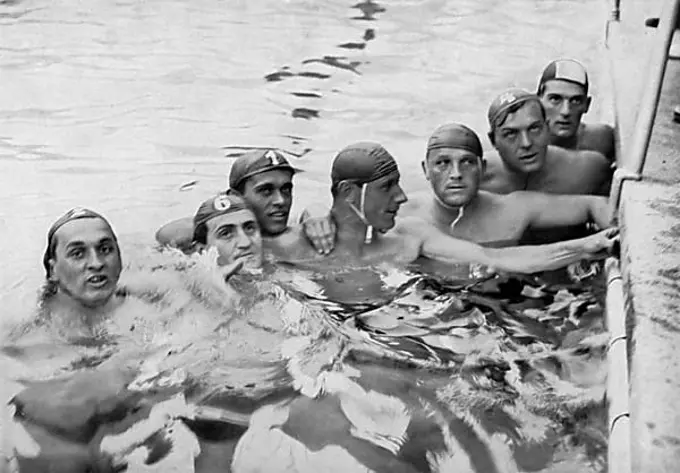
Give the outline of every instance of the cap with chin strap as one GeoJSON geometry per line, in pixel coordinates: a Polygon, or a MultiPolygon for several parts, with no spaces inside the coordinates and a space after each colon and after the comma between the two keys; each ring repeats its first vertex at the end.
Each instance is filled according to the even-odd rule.
{"type": "Polygon", "coordinates": [[[395,172],[399,172],[397,164],[392,155],[380,144],[373,142],[359,142],[346,147],[337,154],[333,162],[331,172],[331,181],[334,188],[342,181],[347,180],[362,186],[359,208],[350,203],[350,206],[367,226],[366,243],[371,243],[373,236],[373,228],[368,221],[364,212],[366,189],[367,184],[395,172]]]}

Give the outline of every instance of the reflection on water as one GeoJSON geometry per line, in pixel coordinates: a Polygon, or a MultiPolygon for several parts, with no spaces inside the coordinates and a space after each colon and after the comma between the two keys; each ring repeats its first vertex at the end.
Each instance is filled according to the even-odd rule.
{"type": "MultiPolygon", "coordinates": [[[[86,447],[104,456],[118,434],[128,439],[155,416],[144,417],[131,408],[140,396],[158,407],[171,402],[171,413],[198,438],[203,453],[197,461],[232,464],[233,471],[255,471],[268,465],[276,471],[289,462],[301,471],[356,471],[499,471],[602,471],[605,440],[602,421],[606,337],[602,337],[602,308],[596,297],[576,285],[546,287],[538,279],[498,277],[466,285],[393,268],[366,268],[327,273],[282,267],[270,274],[235,276],[231,293],[218,276],[214,254],[190,259],[174,252],[128,269],[124,282],[129,297],[124,311],[107,321],[98,343],[44,344],[27,332],[29,342],[4,348],[2,356],[17,368],[8,376],[26,386],[13,402],[21,424],[43,449],[39,457],[23,456],[23,467],[38,470],[39,461],[75,458],[86,447]],[[181,421],[184,399],[193,412],[202,412],[199,423],[181,421]],[[366,290],[353,300],[343,285],[366,290]],[[102,417],[91,409],[112,409],[101,430],[102,417]],[[137,310],[140,300],[147,301],[147,310],[137,310]],[[126,391],[115,386],[132,382],[126,391]],[[217,432],[228,428],[227,440],[217,432]],[[81,406],[77,416],[65,415],[81,406]],[[97,365],[96,373],[83,370],[97,365]]],[[[164,461],[170,453],[188,449],[186,441],[158,456],[164,461]]],[[[177,425],[166,432],[160,423],[151,432],[176,433],[177,425]]],[[[118,450],[120,457],[132,462],[130,450],[118,450]]],[[[51,472],[74,471],[61,466],[51,472]]],[[[197,471],[222,471],[208,466],[197,471]]]]}

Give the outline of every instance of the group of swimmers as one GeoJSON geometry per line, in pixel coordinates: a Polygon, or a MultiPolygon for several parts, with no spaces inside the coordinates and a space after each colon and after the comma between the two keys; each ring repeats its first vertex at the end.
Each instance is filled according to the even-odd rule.
{"type": "MultiPolygon", "coordinates": [[[[262,149],[242,154],[231,166],[228,189],[203,201],[193,217],[177,220],[162,227],[155,236],[160,244],[193,254],[212,249],[226,281],[236,272],[259,270],[270,262],[300,263],[327,266],[369,266],[386,262],[397,265],[411,263],[421,258],[436,260],[446,264],[475,263],[503,271],[529,273],[560,268],[580,260],[598,257],[613,247],[618,233],[609,227],[607,197],[612,170],[614,145],[613,130],[605,125],[586,125],[580,121],[589,108],[588,77],[584,67],[574,60],[564,59],[551,62],[542,73],[536,94],[518,89],[507,90],[494,99],[488,110],[489,138],[498,155],[485,158],[480,138],[466,125],[454,123],[439,126],[428,139],[422,170],[433,192],[409,200],[401,187],[399,165],[383,145],[360,141],[343,148],[334,158],[330,173],[332,202],[331,209],[310,205],[296,225],[289,225],[294,177],[298,171],[278,149],[262,149]],[[530,232],[558,228],[561,241],[538,245],[526,245],[530,232]],[[565,227],[584,229],[587,225],[600,231],[566,241],[565,227]],[[398,219],[402,205],[408,217],[398,219]]],[[[118,238],[107,219],[95,211],[80,208],[70,210],[50,227],[44,261],[46,283],[41,305],[44,321],[69,320],[64,331],[73,334],[75,326],[92,327],[100,320],[124,320],[130,310],[126,291],[132,289],[119,284],[123,267],[118,238]]],[[[135,323],[117,322],[121,331],[133,332],[135,323]]],[[[77,328],[76,336],[93,335],[77,328]]]]}
{"type": "MultiPolygon", "coordinates": [[[[407,264],[423,257],[447,263],[475,263],[506,271],[526,273],[555,269],[596,256],[614,246],[616,229],[609,229],[607,195],[612,172],[613,132],[607,125],[586,125],[580,121],[590,104],[588,76],[581,63],[565,58],[550,63],[542,73],[536,94],[520,89],[506,90],[493,100],[488,110],[489,138],[499,155],[486,158],[478,135],[465,125],[454,123],[439,126],[428,139],[422,169],[433,193],[409,201],[401,187],[399,165],[383,145],[364,141],[344,147],[334,158],[331,171],[331,209],[304,211],[299,225],[289,225],[295,169],[277,149],[261,149],[243,154],[231,166],[228,189],[204,201],[193,218],[179,219],[162,227],[155,236],[161,244],[191,252],[214,246],[219,255],[219,264],[229,268],[229,275],[243,267],[258,268],[266,261],[339,263],[345,265],[382,263],[407,264]],[[596,226],[600,231],[584,237],[547,244],[519,246],[534,229],[596,226]],[[404,203],[410,215],[398,220],[397,215],[404,203]]],[[[54,301],[77,301],[87,308],[106,303],[115,291],[122,264],[116,236],[104,217],[92,211],[74,209],[62,217],[50,229],[44,263],[54,301]]]]}

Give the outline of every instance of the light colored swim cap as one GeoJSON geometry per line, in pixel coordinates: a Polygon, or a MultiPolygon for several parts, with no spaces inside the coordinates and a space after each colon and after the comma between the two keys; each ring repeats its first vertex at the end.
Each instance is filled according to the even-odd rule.
{"type": "Polygon", "coordinates": [[[488,110],[488,120],[491,131],[504,122],[508,115],[507,111],[516,105],[532,101],[534,101],[542,107],[539,97],[537,95],[523,89],[515,88],[511,88],[498,95],[492,102],[488,110]]]}
{"type": "Polygon", "coordinates": [[[346,147],[337,154],[333,162],[331,172],[331,179],[333,186],[344,180],[350,180],[360,184],[364,184],[381,178],[393,172],[398,172],[398,166],[392,155],[380,144],[372,142],[359,142],[346,147]]]}
{"type": "Polygon", "coordinates": [[[476,133],[465,125],[454,123],[439,126],[428,139],[427,148],[427,152],[437,149],[444,148],[451,148],[467,150],[479,157],[483,157],[483,151],[481,143],[476,133]]]}
{"type": "Polygon", "coordinates": [[[585,67],[579,62],[572,59],[559,59],[548,64],[543,71],[538,86],[539,93],[543,86],[547,81],[554,80],[562,80],[574,83],[583,87],[586,94],[587,94],[589,86],[588,76],[585,67]]]}

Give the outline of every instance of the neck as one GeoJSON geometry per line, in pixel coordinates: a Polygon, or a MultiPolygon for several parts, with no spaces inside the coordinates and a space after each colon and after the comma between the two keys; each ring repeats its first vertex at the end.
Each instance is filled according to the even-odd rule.
{"type": "Polygon", "coordinates": [[[61,324],[75,328],[78,327],[88,330],[95,329],[98,324],[107,318],[108,315],[118,306],[121,301],[121,297],[115,293],[105,302],[96,306],[88,306],[83,304],[59,289],[53,297],[50,303],[50,307],[52,315],[57,317],[61,324]]]}
{"type": "MultiPolygon", "coordinates": [[[[337,225],[335,251],[340,251],[354,255],[361,255],[366,243],[365,243],[368,227],[350,207],[346,205],[337,203],[332,206],[331,213],[337,225]]],[[[373,231],[373,239],[377,238],[377,232],[373,231]]]]}
{"type": "Polygon", "coordinates": [[[569,149],[576,149],[578,146],[578,134],[567,137],[562,137],[551,135],[550,143],[553,145],[569,149]]]}

